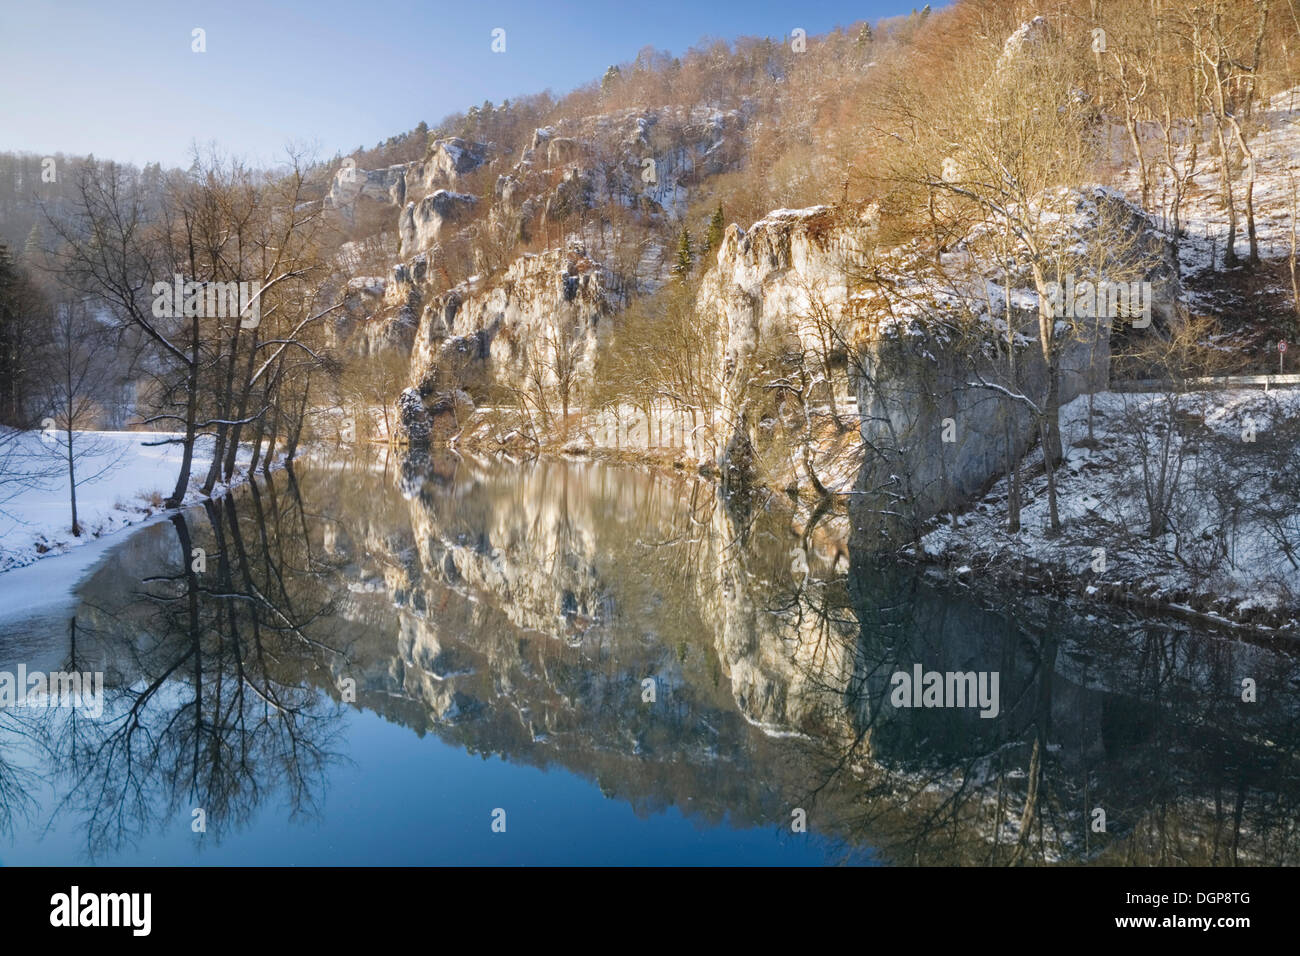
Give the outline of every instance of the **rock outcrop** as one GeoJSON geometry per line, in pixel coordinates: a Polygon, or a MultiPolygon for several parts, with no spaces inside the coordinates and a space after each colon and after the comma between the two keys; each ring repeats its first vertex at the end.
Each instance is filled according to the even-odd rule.
{"type": "Polygon", "coordinates": [[[335,173],[326,202],[335,208],[349,222],[355,221],[358,204],[364,201],[401,206],[405,201],[407,185],[407,167],[403,164],[375,170],[363,170],[353,165],[345,165],[335,173]]]}
{"type": "Polygon", "coordinates": [[[467,175],[478,169],[486,163],[492,151],[489,144],[466,141],[458,137],[436,141],[431,145],[429,153],[422,166],[419,178],[427,190],[434,191],[441,189],[454,190],[467,175]]]}
{"type": "MultiPolygon", "coordinates": [[[[723,474],[747,470],[771,442],[790,438],[769,425],[784,414],[771,386],[775,356],[826,377],[807,400],[854,415],[862,440],[851,487],[834,489],[851,493],[855,523],[867,536],[896,541],[904,525],[959,506],[983,490],[1038,439],[1039,421],[1030,406],[1045,407],[1050,370],[1039,342],[1038,298],[1028,274],[1014,277],[1009,311],[995,274],[982,279],[973,248],[954,251],[970,289],[952,289],[959,263],[936,265],[916,248],[872,251],[874,215],[815,208],[774,212],[746,232],[730,226],[700,293],[699,308],[719,316],[723,389],[718,418],[723,474]],[[1013,327],[1014,378],[1008,374],[1007,317],[1013,327]]],[[[1101,214],[1120,231],[1123,262],[1108,262],[1107,268],[1125,266],[1134,279],[1149,283],[1153,319],[1159,326],[1179,321],[1181,292],[1170,246],[1141,212],[1110,193],[1078,194],[1064,238],[1074,243],[1101,214]]],[[[1112,319],[1086,316],[1056,325],[1053,353],[1061,403],[1108,385],[1112,319]]],[[[811,460],[836,466],[814,443],[811,460]]]]}
{"type": "MultiPolygon", "coordinates": [[[[620,252],[618,233],[607,225],[592,240],[597,249],[526,255],[504,268],[483,237],[533,242],[540,236],[569,235],[576,222],[600,223],[612,206],[634,211],[644,226],[676,220],[685,213],[691,189],[704,178],[736,167],[744,153],[745,111],[697,108],[626,109],[539,128],[513,162],[496,144],[455,137],[433,141],[422,160],[374,171],[345,166],[336,174],[328,200],[347,224],[368,226],[395,216],[397,245],[391,279],[366,278],[364,287],[351,291],[348,320],[337,324],[336,346],[361,354],[407,342],[417,317],[426,312],[425,352],[415,354],[417,380],[429,369],[428,338],[452,338],[443,368],[462,363],[472,387],[483,367],[495,313],[503,315],[503,327],[541,328],[527,313],[559,303],[562,315],[549,325],[561,341],[567,339],[566,325],[586,340],[591,315],[606,312],[618,304],[592,299],[614,295],[588,289],[593,271],[601,288],[651,290],[667,280],[672,257],[652,244],[630,261],[620,252]],[[617,262],[618,280],[609,282],[609,264],[617,262]],[[494,302],[478,308],[479,292],[494,302]],[[482,278],[462,280],[469,271],[478,271],[482,278]],[[481,324],[462,317],[482,313],[481,324]]],[[[582,365],[590,371],[592,356],[584,351],[582,365]]],[[[501,361],[503,342],[491,358],[501,361]]],[[[364,269],[374,274],[376,265],[368,260],[364,269]]],[[[502,368],[519,370],[517,359],[502,368]]],[[[526,338],[513,345],[518,353],[526,338]]]]}
{"type": "Polygon", "coordinates": [[[592,379],[601,319],[620,306],[622,301],[610,291],[605,267],[589,258],[584,247],[575,243],[564,249],[520,257],[497,281],[471,280],[431,300],[422,311],[412,356],[413,379],[426,399],[456,386],[466,389],[478,402],[486,399],[496,386],[519,387],[530,373],[542,377],[548,388],[569,389],[569,401],[574,410],[592,379]]]}
{"type": "Polygon", "coordinates": [[[399,218],[398,229],[402,254],[408,256],[430,249],[441,238],[448,227],[452,227],[469,218],[478,202],[475,196],[440,189],[419,201],[407,203],[399,218]]]}

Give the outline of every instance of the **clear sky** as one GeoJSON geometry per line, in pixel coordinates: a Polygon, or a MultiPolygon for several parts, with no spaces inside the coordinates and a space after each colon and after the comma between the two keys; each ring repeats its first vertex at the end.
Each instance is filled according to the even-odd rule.
{"type": "Polygon", "coordinates": [[[475,104],[551,89],[558,95],[599,76],[610,63],[630,61],[647,44],[679,55],[704,37],[730,39],[744,35],[784,37],[797,27],[812,35],[838,26],[912,11],[912,0],[571,0],[162,0],[0,0],[0,150],[85,154],[131,162],[186,166],[191,144],[216,142],[223,150],[259,164],[277,160],[288,142],[309,145],[322,157],[364,146],[475,104]],[[505,53],[492,53],[492,30],[505,29],[505,53]],[[194,28],[205,30],[206,53],[192,52],[194,28]]]}

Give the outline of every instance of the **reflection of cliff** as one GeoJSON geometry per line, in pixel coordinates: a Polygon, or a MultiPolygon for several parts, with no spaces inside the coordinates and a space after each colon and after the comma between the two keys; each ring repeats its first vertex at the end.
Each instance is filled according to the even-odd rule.
{"type": "Polygon", "coordinates": [[[855,834],[899,861],[988,863],[1094,859],[1111,862],[1206,863],[1295,861],[1295,847],[1279,844],[1277,828],[1296,811],[1300,768],[1292,755],[1296,742],[1295,656],[1252,645],[1096,616],[1092,611],[1033,598],[989,611],[967,593],[936,593],[910,571],[860,557],[845,578],[827,572],[836,559],[831,549],[817,547],[818,528],[805,525],[802,538],[785,537],[769,520],[745,526],[718,509],[719,536],[727,540],[748,535],[749,547],[728,549],[719,567],[714,629],[738,707],[754,725],[804,738],[809,780],[822,782],[829,830],[855,834]],[[1001,709],[996,719],[982,719],[975,708],[900,709],[890,703],[891,675],[918,664],[926,671],[999,672],[1001,709]],[[1241,702],[1241,680],[1248,676],[1269,689],[1267,707],[1241,702]],[[788,566],[805,554],[813,572],[806,578],[788,566]],[[1097,808],[1106,812],[1106,832],[1090,830],[1097,808]]]}
{"type": "MultiPolygon", "coordinates": [[[[1041,599],[989,610],[965,592],[938,592],[909,571],[850,558],[834,518],[796,519],[777,499],[742,509],[719,502],[708,483],[589,464],[506,465],[447,458],[408,468],[355,466],[311,470],[290,486],[260,487],[190,519],[184,531],[209,552],[209,573],[199,581],[184,573],[180,528],[160,524],[139,535],[85,586],[79,618],[94,637],[81,651],[109,658],[125,705],[159,679],[171,689],[147,702],[171,738],[149,765],[161,773],[189,773],[193,740],[281,753],[290,742],[310,757],[294,792],[307,804],[329,741],[302,737],[340,698],[343,679],[356,680],[357,705],[475,752],[578,772],[645,813],[671,805],[704,821],[785,828],[794,807],[805,807],[812,829],[897,862],[1296,862],[1291,831],[1297,808],[1295,660],[1279,651],[1088,615],[1041,599]],[[918,663],[926,669],[1000,672],[1000,715],[983,720],[974,709],[896,709],[889,701],[890,675],[918,663]],[[268,698],[280,706],[275,720],[249,720],[254,736],[244,741],[230,716],[263,708],[268,698]],[[1260,702],[1240,703],[1240,680],[1255,678],[1260,702]],[[1108,814],[1104,834],[1087,827],[1097,806],[1108,814]],[[653,679],[655,701],[643,699],[645,679],[653,679]]],[[[256,774],[284,771],[271,761],[210,777],[235,819],[251,805],[240,796],[267,786],[256,774]]],[[[123,782],[106,772],[105,793],[123,782]]]]}
{"type": "MultiPolygon", "coordinates": [[[[387,604],[395,619],[388,630],[355,645],[345,668],[362,669],[362,703],[422,730],[430,728],[476,752],[492,752],[535,765],[559,764],[598,780],[603,790],[647,810],[673,805],[715,823],[728,816],[753,825],[788,818],[789,809],[777,798],[794,787],[755,787],[755,780],[789,776],[782,743],[754,733],[732,704],[698,613],[691,554],[709,546],[707,525],[695,526],[682,505],[706,486],[687,479],[669,482],[592,465],[537,464],[510,471],[463,461],[451,480],[427,485],[407,501],[414,544],[401,560],[385,561],[383,590],[365,595],[375,605],[387,604]],[[643,680],[654,679],[655,701],[643,701],[643,680]]],[[[380,535],[359,528],[353,539],[376,540],[380,535]]]]}
{"type": "MultiPolygon", "coordinates": [[[[967,596],[937,593],[909,572],[860,564],[849,571],[836,528],[797,528],[779,506],[739,519],[706,486],[589,465],[538,464],[515,470],[460,462],[453,479],[428,484],[408,502],[418,561],[393,565],[390,596],[397,608],[397,656],[385,694],[400,693],[450,740],[540,765],[558,761],[632,800],[779,826],[817,791],[820,809],[812,818],[843,838],[886,848],[900,859],[991,861],[1108,858],[1116,852],[1153,860],[1170,851],[1146,844],[1152,829],[1169,826],[1172,805],[1198,836],[1184,851],[1189,859],[1222,862],[1233,840],[1243,861],[1262,858],[1266,822],[1232,837],[1232,794],[1265,790],[1279,763],[1259,741],[1292,738],[1290,708],[1233,706],[1238,672],[1252,671],[1262,687],[1282,688],[1295,663],[1282,655],[1157,628],[1122,627],[1045,603],[992,612],[967,596]],[[897,710],[889,704],[890,675],[918,663],[936,670],[1000,672],[1000,718],[983,720],[974,709],[897,710]],[[1108,809],[1108,833],[1092,834],[1086,826],[1094,805],[1108,809]],[[642,703],[641,679],[655,677],[659,701],[642,703]],[[808,578],[791,570],[798,551],[810,566],[808,578]]],[[[392,644],[373,648],[392,661],[392,644]]]]}

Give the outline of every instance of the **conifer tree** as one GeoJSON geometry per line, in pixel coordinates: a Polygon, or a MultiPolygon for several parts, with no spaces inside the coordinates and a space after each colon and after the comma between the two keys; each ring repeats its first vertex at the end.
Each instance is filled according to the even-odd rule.
{"type": "Polygon", "coordinates": [[[694,249],[692,240],[688,229],[683,227],[678,242],[676,256],[676,262],[673,269],[673,275],[680,280],[688,276],[692,271],[694,260],[694,249]]]}
{"type": "Polygon", "coordinates": [[[725,230],[725,221],[722,207],[720,203],[715,210],[709,224],[702,252],[706,255],[715,252],[720,246],[725,230]]]}

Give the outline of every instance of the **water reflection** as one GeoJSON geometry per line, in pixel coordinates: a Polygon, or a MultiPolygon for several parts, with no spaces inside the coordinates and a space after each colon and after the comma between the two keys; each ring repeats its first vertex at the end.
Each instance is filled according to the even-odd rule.
{"type": "Polygon", "coordinates": [[[797,513],[783,497],[726,503],[707,482],[585,463],[506,464],[439,456],[380,462],[330,462],[282,475],[133,535],[85,584],[66,632],[38,635],[48,669],[104,670],[108,701],[98,722],[72,711],[0,710],[0,826],[29,827],[72,816],[95,859],[202,808],[209,838],[217,841],[265,806],[286,818],[315,815],[348,750],[343,717],[355,706],[470,752],[575,772],[645,816],[671,805],[701,824],[789,829],[795,808],[848,859],[867,847],[877,859],[904,864],[1162,863],[1180,864],[1296,863],[1298,664],[1287,650],[1049,601],[941,586],[910,569],[850,553],[842,517],[797,513]],[[999,715],[987,720],[974,708],[900,708],[891,703],[891,675],[922,670],[999,673],[999,715]],[[58,796],[49,808],[32,804],[33,776],[58,796]],[[1256,681],[1257,702],[1241,701],[1242,678],[1256,681]]]}
{"type": "Polygon", "coordinates": [[[339,709],[314,679],[339,652],[314,633],[335,613],[331,568],[313,548],[309,519],[293,475],[278,476],[240,497],[214,502],[133,536],[81,590],[81,602],[65,633],[46,645],[62,651],[49,670],[102,672],[105,676],[104,714],[96,721],[77,709],[15,709],[7,711],[6,744],[19,734],[53,775],[58,798],[55,814],[78,817],[90,859],[112,852],[183,814],[216,842],[270,797],[291,816],[312,812],[325,778],[339,709]]]}

